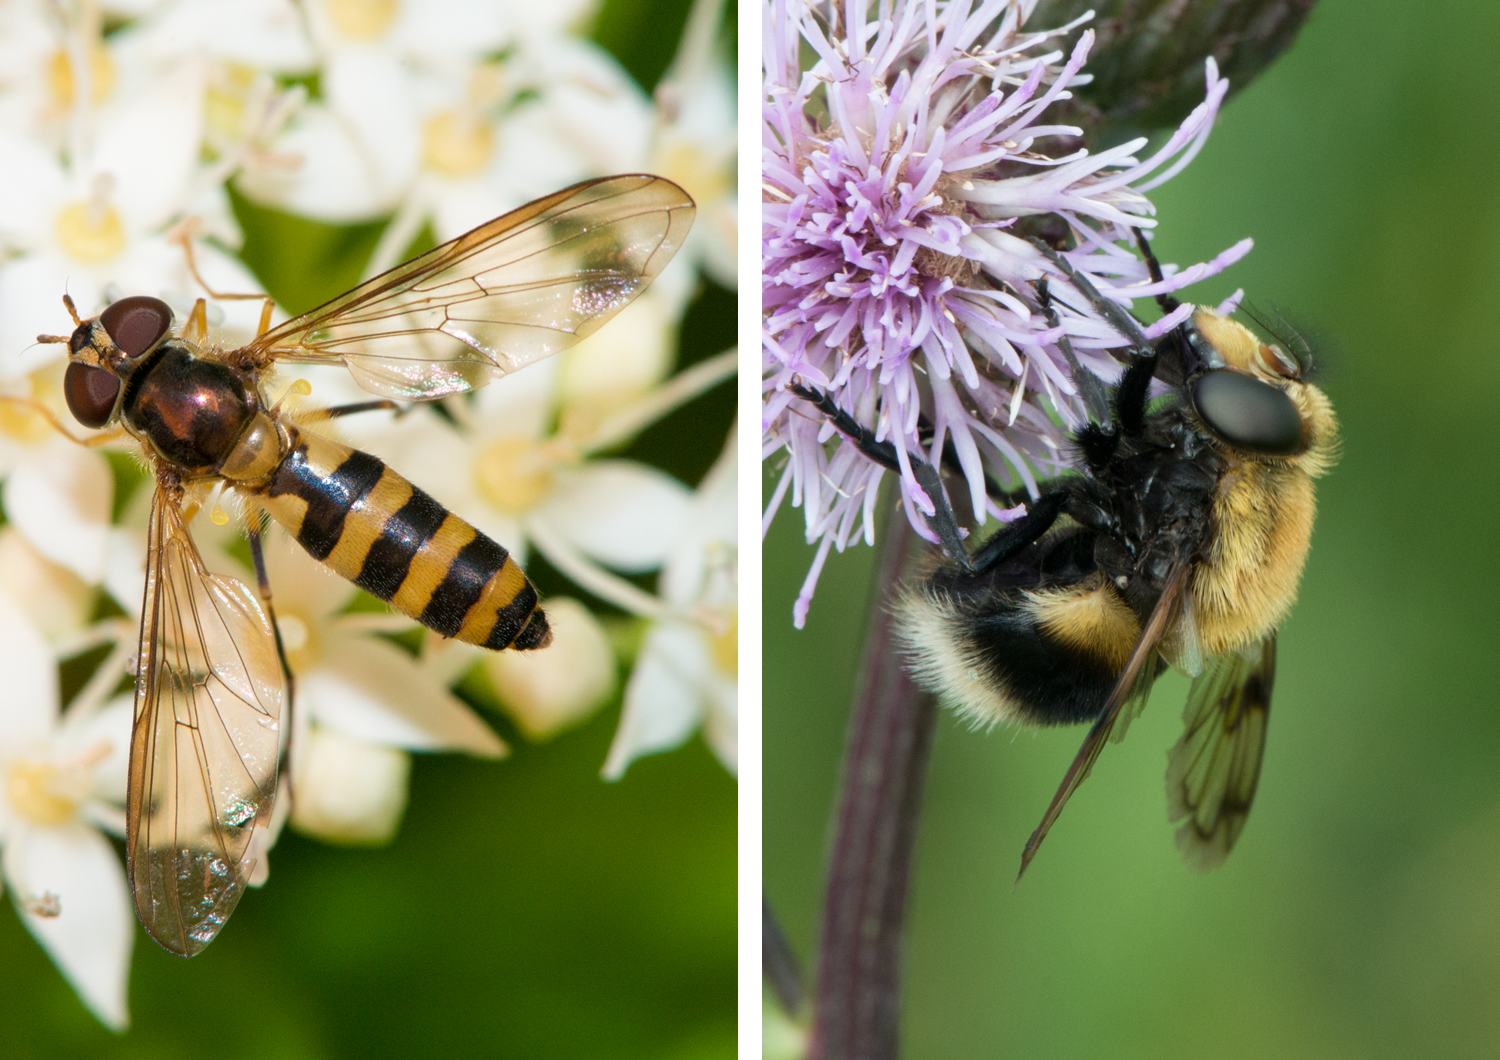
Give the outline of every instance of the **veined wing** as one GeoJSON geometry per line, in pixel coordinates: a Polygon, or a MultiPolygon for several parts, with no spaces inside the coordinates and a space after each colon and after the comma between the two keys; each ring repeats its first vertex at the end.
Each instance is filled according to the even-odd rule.
{"type": "Polygon", "coordinates": [[[1023,875],[1068,800],[1086,778],[1128,705],[1133,705],[1133,713],[1138,713],[1156,676],[1158,647],[1178,607],[1187,582],[1187,566],[1180,563],[1168,576],[1162,592],[1145,625],[1135,648],[1121,673],[1100,715],[1091,728],[1042,819],[1025,846],[1017,881],[1023,875]]]}
{"type": "Polygon", "coordinates": [[[649,175],[624,175],[583,182],[508,213],[379,276],[256,339],[242,351],[258,361],[343,362],[364,389],[395,399],[428,399],[467,390],[566,348],[600,328],[643,290],[683,244],[696,212],[692,200],[674,183],[649,175]]]}
{"type": "Polygon", "coordinates": [[[1198,872],[1213,869],[1224,861],[1245,824],[1256,789],[1263,756],[1275,666],[1275,631],[1260,641],[1212,660],[1192,686],[1184,713],[1185,734],[1170,752],[1166,782],[1170,821],[1186,819],[1176,832],[1176,842],[1188,866],[1198,872]]]}
{"type": "Polygon", "coordinates": [[[188,532],[175,489],[158,484],[152,505],[127,799],[127,847],[131,885],[138,916],[152,938],[171,952],[190,957],[210,943],[236,906],[254,865],[247,852],[255,826],[268,824],[276,785],[283,692],[282,675],[270,626],[254,595],[241,581],[209,574],[188,532]]]}

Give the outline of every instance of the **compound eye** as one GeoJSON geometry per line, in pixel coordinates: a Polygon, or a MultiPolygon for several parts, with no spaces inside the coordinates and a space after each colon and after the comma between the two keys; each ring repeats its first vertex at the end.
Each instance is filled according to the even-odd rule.
{"type": "Polygon", "coordinates": [[[152,349],[166,333],[172,322],[172,311],[162,300],[148,296],[131,296],[113,302],[100,315],[99,320],[117,348],[133,359],[152,349]]]}
{"type": "Polygon", "coordinates": [[[64,380],[64,394],[67,405],[77,421],[85,427],[96,429],[103,427],[110,419],[120,387],[120,379],[109,371],[79,362],[69,363],[64,380]]]}
{"type": "Polygon", "coordinates": [[[1272,455],[1289,455],[1301,448],[1303,435],[1302,417],[1292,399],[1281,389],[1234,370],[1220,369],[1204,373],[1191,386],[1192,399],[1199,414],[1209,427],[1232,444],[1272,455]]]}

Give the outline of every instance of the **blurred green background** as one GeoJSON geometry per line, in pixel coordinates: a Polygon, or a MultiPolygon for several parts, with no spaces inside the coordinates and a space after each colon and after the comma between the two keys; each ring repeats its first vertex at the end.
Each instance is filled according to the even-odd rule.
{"type": "MultiPolygon", "coordinates": [[[[1064,814],[1019,890],[1011,890],[1021,850],[1083,737],[1083,729],[979,734],[940,719],[916,853],[903,1015],[904,1057],[1382,1058],[1500,1056],[1500,713],[1492,668],[1500,626],[1495,423],[1500,412],[1500,87],[1493,68],[1500,4],[1457,0],[1415,6],[1396,0],[1320,0],[1296,45],[1226,109],[1204,152],[1182,175],[1152,194],[1160,210],[1159,254],[1181,264],[1204,260],[1248,234],[1258,245],[1246,261],[1192,293],[1209,304],[1241,285],[1255,304],[1277,307],[1315,339],[1325,385],[1345,426],[1345,457],[1320,488],[1320,517],[1299,604],[1283,629],[1267,757],[1252,819],[1225,868],[1205,877],[1186,872],[1174,848],[1162,791],[1166,749],[1177,739],[1186,681],[1163,684],[1123,745],[1111,746],[1064,814]]],[[[867,600],[870,549],[830,558],[805,631],[790,628],[791,605],[812,553],[801,541],[800,511],[785,511],[768,537],[765,572],[765,888],[800,953],[811,960],[830,809],[867,600]]]]}
{"type": "MultiPolygon", "coordinates": [[[[0,992],[5,998],[0,1054],[8,1059],[75,1058],[314,1060],[361,1057],[458,1057],[723,1058],[735,1053],[736,809],[734,782],[697,738],[680,751],[639,760],[620,783],[603,783],[598,774],[619,716],[619,695],[587,725],[541,745],[529,745],[502,715],[484,713],[513,749],[504,762],[480,762],[456,756],[414,756],[409,809],[393,846],[376,850],[331,848],[286,831],[273,852],[270,883],[246,896],[220,939],[191,962],[169,955],[138,932],[130,984],[132,1029],[118,1038],[96,1024],[14,915],[0,915],[0,992]]],[[[247,235],[244,259],[294,312],[353,285],[379,233],[379,225],[331,229],[235,202],[247,235]]],[[[656,464],[695,486],[718,454],[733,416],[733,387],[722,386],[651,427],[622,454],[656,464]]],[[[608,0],[593,33],[650,92],[674,53],[691,0],[608,0]]],[[[717,354],[734,343],[735,294],[707,284],[684,321],[680,365],[717,354]]],[[[527,568],[543,591],[584,595],[536,559],[527,568]]]]}

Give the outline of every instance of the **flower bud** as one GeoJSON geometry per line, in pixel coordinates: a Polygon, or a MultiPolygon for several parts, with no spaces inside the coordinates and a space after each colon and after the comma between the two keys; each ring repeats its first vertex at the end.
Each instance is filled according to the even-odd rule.
{"type": "Polygon", "coordinates": [[[350,845],[383,845],[393,838],[405,808],[410,763],[408,754],[401,750],[369,743],[317,725],[308,728],[305,738],[297,743],[292,754],[294,802],[291,823],[299,832],[327,842],[350,845]]]}
{"type": "Polygon", "coordinates": [[[1073,31],[1063,46],[1065,53],[1086,27],[1098,34],[1086,68],[1093,81],[1074,90],[1077,112],[1068,119],[1085,128],[1090,148],[1097,150],[1154,130],[1177,125],[1205,98],[1204,60],[1212,55],[1234,93],[1242,90],[1292,42],[1316,0],[1040,0],[1027,24],[1028,31],[1062,26],[1093,8],[1096,17],[1073,31]]]}

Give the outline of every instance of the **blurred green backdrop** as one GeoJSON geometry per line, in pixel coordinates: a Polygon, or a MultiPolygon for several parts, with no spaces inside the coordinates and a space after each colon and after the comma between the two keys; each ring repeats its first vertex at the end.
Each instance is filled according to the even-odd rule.
{"type": "MultiPolygon", "coordinates": [[[[273,853],[271,883],[246,895],[224,935],[191,962],[169,955],[138,932],[130,984],[132,1028],[119,1038],[97,1025],[14,915],[0,915],[1,1054],[9,1060],[69,1058],[316,1060],[363,1057],[661,1058],[695,1060],[735,1055],[735,783],[697,738],[682,750],[639,760],[619,784],[598,777],[619,715],[619,695],[587,725],[541,745],[529,744],[501,714],[483,712],[513,749],[504,762],[479,762],[456,756],[414,756],[409,809],[392,847],[340,850],[285,832],[273,853]]],[[[291,311],[302,311],[354,284],[380,232],[379,224],[334,229],[263,210],[235,200],[246,233],[245,260],[291,311]]],[[[655,424],[623,451],[696,485],[718,454],[733,416],[733,388],[724,385],[655,424]]],[[[607,0],[593,31],[649,93],[675,52],[691,0],[607,0]]],[[[687,312],[680,347],[681,366],[718,353],[735,343],[735,294],[709,284],[687,312]]],[[[583,595],[535,557],[527,569],[542,591],[583,595]]]]}
{"type": "MultiPolygon", "coordinates": [[[[1186,681],[1163,684],[1123,745],[1111,746],[1065,813],[1019,890],[1011,890],[1021,850],[1083,737],[1083,729],[979,734],[940,720],[916,854],[903,1017],[906,1059],[993,1056],[1052,1058],[1493,1057],[1500,1055],[1500,724],[1492,655],[1500,635],[1496,531],[1500,483],[1495,428],[1500,412],[1500,84],[1492,72],[1500,6],[1484,0],[1320,0],[1294,48],[1226,109],[1204,152],[1182,175],[1153,194],[1162,218],[1158,253],[1179,264],[1206,259],[1247,234],[1258,243],[1247,261],[1193,292],[1209,304],[1238,287],[1310,331],[1321,354],[1322,380],[1345,424],[1345,458],[1320,488],[1321,512],[1300,602],[1284,628],[1267,756],[1252,821],[1223,870],[1199,877],[1182,868],[1165,815],[1165,750],[1177,739],[1186,681]]],[[[831,557],[804,633],[791,630],[791,605],[812,553],[801,541],[800,512],[786,511],[768,539],[765,569],[765,888],[800,953],[812,962],[826,835],[867,595],[871,550],[831,557]]]]}

